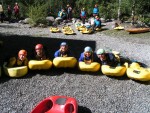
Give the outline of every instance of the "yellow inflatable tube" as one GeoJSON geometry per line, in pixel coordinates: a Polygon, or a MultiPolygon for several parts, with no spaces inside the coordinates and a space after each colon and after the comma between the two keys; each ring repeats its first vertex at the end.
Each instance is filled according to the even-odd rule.
{"type": "Polygon", "coordinates": [[[34,60],[30,60],[28,64],[29,69],[34,70],[43,70],[50,69],[52,66],[52,61],[48,60],[40,60],[42,61],[34,60]]]}
{"type": "Polygon", "coordinates": [[[119,27],[116,27],[113,29],[118,30],[123,30],[125,28],[121,26],[117,26],[119,27]]]}
{"type": "Polygon", "coordinates": [[[74,68],[75,67],[77,62],[76,58],[72,57],[57,57],[53,59],[53,65],[58,68],[74,68]]]}
{"type": "Polygon", "coordinates": [[[21,77],[27,74],[28,72],[28,67],[26,66],[16,67],[12,67],[10,68],[6,66],[7,64],[8,63],[4,63],[3,67],[4,71],[5,74],[11,77],[21,77]]]}
{"type": "Polygon", "coordinates": [[[79,62],[79,69],[82,71],[95,72],[99,70],[100,68],[100,64],[96,62],[92,62],[91,64],[87,64],[84,62],[79,62]]]}
{"type": "Polygon", "coordinates": [[[126,72],[126,66],[125,65],[121,66],[112,67],[108,65],[102,65],[101,68],[103,74],[113,76],[123,76],[126,72]]]}
{"type": "Polygon", "coordinates": [[[88,29],[87,28],[83,29],[82,31],[79,31],[83,34],[88,34],[92,33],[92,29],[88,29]]]}
{"type": "Polygon", "coordinates": [[[51,27],[50,26],[50,30],[53,34],[54,33],[60,32],[59,28],[51,27]]]}
{"type": "Polygon", "coordinates": [[[127,68],[127,72],[126,72],[128,77],[132,79],[138,80],[141,81],[149,81],[150,79],[150,68],[144,68],[139,65],[140,64],[133,62],[135,63],[133,63],[127,68]]]}

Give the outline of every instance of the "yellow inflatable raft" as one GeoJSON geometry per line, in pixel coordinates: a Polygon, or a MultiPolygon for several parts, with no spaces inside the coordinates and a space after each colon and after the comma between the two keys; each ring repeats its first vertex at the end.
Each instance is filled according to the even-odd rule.
{"type": "Polygon", "coordinates": [[[116,27],[113,29],[118,30],[123,30],[125,28],[121,26],[117,26],[119,27],[116,27]]]}
{"type": "Polygon", "coordinates": [[[28,67],[27,66],[13,67],[9,68],[11,67],[7,67],[7,63],[5,62],[3,66],[4,72],[5,74],[11,77],[21,77],[27,74],[28,72],[28,67]]]}
{"type": "Polygon", "coordinates": [[[63,32],[66,31],[72,30],[73,29],[69,26],[64,26],[62,29],[63,32]]]}
{"type": "Polygon", "coordinates": [[[59,28],[55,27],[51,27],[50,30],[53,34],[54,33],[60,32],[59,28]]]}
{"type": "Polygon", "coordinates": [[[126,72],[126,66],[125,65],[121,66],[112,67],[108,65],[102,65],[101,68],[103,74],[113,76],[123,76],[126,72]]]}
{"type": "Polygon", "coordinates": [[[101,29],[103,28],[97,28],[94,30],[99,31],[103,30],[101,29]]]}
{"type": "Polygon", "coordinates": [[[96,62],[92,62],[91,64],[87,64],[84,62],[79,62],[79,69],[82,71],[95,72],[99,70],[100,68],[100,64],[96,62]]]}
{"type": "Polygon", "coordinates": [[[88,34],[92,33],[92,29],[88,29],[87,28],[83,29],[82,31],[79,31],[83,34],[88,34]]]}
{"type": "Polygon", "coordinates": [[[56,68],[74,68],[75,67],[77,62],[76,58],[72,57],[56,57],[55,59],[54,57],[53,64],[56,68]]]}
{"type": "Polygon", "coordinates": [[[81,26],[77,27],[78,32],[79,31],[83,31],[82,30],[86,29],[86,26],[81,26]]]}
{"type": "Polygon", "coordinates": [[[71,30],[65,30],[62,32],[66,35],[74,35],[75,34],[74,30],[70,29],[71,30]]]}
{"type": "Polygon", "coordinates": [[[30,60],[28,64],[29,69],[34,70],[43,70],[50,69],[52,66],[52,61],[48,60],[40,60],[42,61],[34,60],[30,60]]]}
{"type": "Polygon", "coordinates": [[[135,62],[133,63],[129,66],[128,65],[127,72],[126,71],[127,75],[129,78],[141,81],[149,81],[150,79],[150,68],[145,68],[140,66],[138,63],[135,62]]]}

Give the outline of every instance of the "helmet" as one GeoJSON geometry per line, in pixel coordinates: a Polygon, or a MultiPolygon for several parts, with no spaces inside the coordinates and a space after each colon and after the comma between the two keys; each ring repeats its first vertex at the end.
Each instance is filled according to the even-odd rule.
{"type": "Polygon", "coordinates": [[[63,42],[59,45],[62,46],[67,46],[67,43],[65,42],[63,42]]]}
{"type": "Polygon", "coordinates": [[[92,52],[92,48],[88,46],[84,48],[84,52],[92,52]]]}
{"type": "Polygon", "coordinates": [[[105,50],[103,49],[98,49],[96,53],[98,54],[96,55],[103,54],[105,53],[105,50]]]}
{"type": "Polygon", "coordinates": [[[95,18],[100,18],[97,16],[95,16],[95,18]]]}
{"type": "Polygon", "coordinates": [[[35,49],[43,49],[43,45],[41,44],[37,44],[35,47],[35,49]]]}
{"type": "Polygon", "coordinates": [[[23,55],[27,56],[27,51],[25,50],[20,50],[18,53],[18,57],[19,55],[23,55]]]}
{"type": "Polygon", "coordinates": [[[82,8],[82,10],[85,10],[85,8],[82,8]]]}

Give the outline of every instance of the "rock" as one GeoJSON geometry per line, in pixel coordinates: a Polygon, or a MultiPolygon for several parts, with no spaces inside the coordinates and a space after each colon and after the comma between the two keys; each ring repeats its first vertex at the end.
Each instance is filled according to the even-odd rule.
{"type": "Polygon", "coordinates": [[[49,21],[54,22],[55,20],[53,16],[50,16],[45,18],[47,19],[45,20],[49,21]]]}
{"type": "Polygon", "coordinates": [[[102,23],[105,23],[107,21],[103,18],[100,18],[102,23]]]}
{"type": "Polygon", "coordinates": [[[25,24],[29,24],[29,21],[32,19],[29,18],[27,18],[23,20],[24,25],[25,24]]]}
{"type": "Polygon", "coordinates": [[[76,23],[77,19],[76,18],[72,18],[72,23],[76,23]]]}
{"type": "Polygon", "coordinates": [[[57,21],[62,21],[62,18],[58,17],[54,20],[57,21]]]}
{"type": "Polygon", "coordinates": [[[18,22],[24,24],[29,24],[29,21],[32,19],[28,18],[25,18],[27,19],[21,20],[18,22]]]}
{"type": "Polygon", "coordinates": [[[45,28],[46,26],[46,25],[41,23],[37,26],[40,27],[45,28]]]}

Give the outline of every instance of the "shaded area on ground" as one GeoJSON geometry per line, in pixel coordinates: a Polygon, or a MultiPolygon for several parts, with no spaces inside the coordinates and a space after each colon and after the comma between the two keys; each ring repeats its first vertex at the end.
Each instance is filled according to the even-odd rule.
{"type": "Polygon", "coordinates": [[[96,42],[94,41],[90,41],[71,39],[60,39],[51,37],[47,38],[41,37],[21,36],[15,35],[10,35],[8,36],[0,34],[0,40],[3,41],[3,46],[0,48],[2,56],[0,57],[1,61],[6,61],[6,59],[12,56],[16,56],[17,55],[19,50],[22,49],[23,49],[27,50],[28,54],[28,58],[30,59],[34,51],[35,45],[39,43],[43,44],[45,49],[46,49],[49,58],[52,59],[54,58],[54,53],[59,49],[61,41],[62,42],[67,42],[69,46],[69,48],[73,54],[77,59],[79,58],[80,54],[81,53],[83,52],[85,47],[88,46],[92,47],[94,52],[96,47],[96,42]]]}

